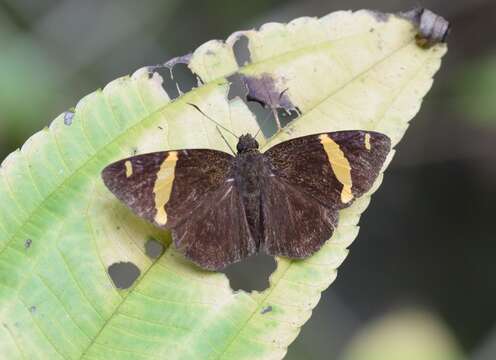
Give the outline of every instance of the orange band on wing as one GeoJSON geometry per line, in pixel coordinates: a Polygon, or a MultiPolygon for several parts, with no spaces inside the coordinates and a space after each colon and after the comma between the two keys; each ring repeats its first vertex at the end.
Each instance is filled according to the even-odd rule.
{"type": "Polygon", "coordinates": [[[167,222],[167,214],[165,208],[165,206],[169,200],[172,191],[172,187],[175,175],[175,169],[178,158],[178,154],[177,151],[171,151],[161,165],[159,172],[157,174],[157,178],[155,182],[153,191],[155,198],[155,204],[156,214],[154,219],[158,225],[165,225],[167,222]]]}
{"type": "Polygon", "coordinates": [[[351,166],[340,147],[328,134],[323,134],[319,136],[320,141],[323,146],[335,175],[338,180],[343,186],[341,193],[341,199],[342,203],[347,203],[353,199],[353,195],[351,190],[352,186],[351,171],[351,166]]]}

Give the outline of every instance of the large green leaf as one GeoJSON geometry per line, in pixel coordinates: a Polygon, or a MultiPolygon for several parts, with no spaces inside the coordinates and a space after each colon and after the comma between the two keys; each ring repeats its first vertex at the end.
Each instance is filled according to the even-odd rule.
{"type": "Polygon", "coordinates": [[[251,79],[272,78],[274,90],[282,92],[303,114],[264,145],[311,133],[344,129],[364,129],[380,131],[390,136],[395,144],[399,141],[429,88],[446,47],[442,44],[423,49],[415,41],[416,25],[397,16],[384,17],[366,11],[334,13],[320,19],[302,18],[287,24],[267,24],[259,30],[233,34],[226,42],[210,41],[194,51],[189,66],[203,79],[203,84],[173,101],[164,93],[158,73],[150,76],[146,69],[112,82],[101,91],[90,94],[78,103],[74,116],[60,115],[50,126],[28,140],[21,150],[10,155],[2,165],[0,191],[0,353],[7,359],[110,359],[277,359],[282,358],[319,299],[321,292],[336,278],[336,270],[347,255],[347,248],[357,235],[359,217],[368,205],[372,191],[341,212],[339,225],[333,237],[318,254],[304,261],[278,260],[277,270],[271,277],[271,287],[261,293],[233,292],[224,274],[204,272],[184,260],[173,248],[167,235],[134,216],[107,191],[100,178],[100,170],[110,162],[134,153],[175,148],[206,147],[227,150],[213,124],[187,103],[194,103],[206,113],[237,133],[255,132],[258,127],[246,104],[238,98],[228,101],[229,82],[225,78],[238,70],[251,79]],[[119,290],[114,285],[106,269],[115,262],[131,262],[140,269],[140,276],[128,290],[119,290]],[[251,63],[239,69],[232,48],[241,34],[247,37],[251,63]],[[145,253],[145,244],[152,236],[168,246],[160,257],[151,260],[145,253]]]}

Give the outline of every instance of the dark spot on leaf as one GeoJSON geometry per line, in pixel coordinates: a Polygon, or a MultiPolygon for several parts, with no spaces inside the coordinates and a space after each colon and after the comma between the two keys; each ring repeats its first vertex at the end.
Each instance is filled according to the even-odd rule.
{"type": "Polygon", "coordinates": [[[29,249],[30,248],[32,244],[32,240],[30,239],[26,239],[24,243],[24,247],[27,249],[29,249]]]}
{"type": "Polygon", "coordinates": [[[270,109],[272,113],[272,117],[276,125],[276,130],[280,129],[283,125],[279,115],[279,110],[287,111],[289,113],[294,110],[297,110],[296,106],[292,103],[288,95],[288,89],[279,90],[281,86],[269,73],[263,73],[260,77],[242,76],[242,79],[247,89],[247,101],[257,102],[270,109]]]}
{"type": "Polygon", "coordinates": [[[263,309],[262,309],[261,313],[262,315],[270,312],[273,310],[272,306],[268,305],[270,306],[268,306],[263,309]]]}
{"type": "Polygon", "coordinates": [[[163,127],[162,126],[158,126],[159,131],[160,130],[163,130],[163,127]]]}
{"type": "Polygon", "coordinates": [[[423,48],[428,48],[438,43],[446,41],[450,31],[450,25],[448,21],[442,17],[427,9],[418,7],[408,11],[399,13],[400,16],[410,21],[417,26],[418,30],[416,37],[416,41],[419,46],[423,48]]]}
{"type": "Polygon", "coordinates": [[[117,288],[122,289],[126,289],[132,286],[140,274],[140,269],[134,264],[130,262],[120,262],[112,264],[110,267],[109,265],[108,271],[109,275],[117,288]]]}
{"type": "MultiPolygon", "coordinates": [[[[287,115],[294,115],[294,117],[290,117],[288,120],[292,120],[299,115],[299,111],[289,98],[287,88],[281,91],[279,90],[280,86],[274,78],[270,74],[264,73],[260,77],[242,76],[242,79],[246,87],[248,92],[246,97],[249,102],[256,102],[260,104],[264,107],[268,107],[273,115],[268,117],[273,120],[272,123],[275,124],[275,131],[277,131],[289,122],[288,121],[284,124],[280,117],[281,111],[286,112],[287,115]]],[[[265,122],[267,121],[267,117],[259,122],[266,136],[271,136],[274,132],[267,129],[265,122]]]]}
{"type": "Polygon", "coordinates": [[[233,50],[236,61],[238,66],[241,67],[251,63],[251,54],[248,46],[249,42],[249,38],[244,35],[241,35],[235,42],[233,46],[233,50]]]}
{"type": "Polygon", "coordinates": [[[29,309],[30,313],[34,314],[37,310],[37,307],[33,305],[33,307],[32,305],[29,309]]]}
{"type": "MultiPolygon", "coordinates": [[[[263,101],[249,94],[247,86],[245,82],[246,76],[236,73],[227,78],[230,84],[228,99],[231,100],[237,97],[244,101],[251,112],[255,115],[257,122],[265,137],[268,137],[274,134],[277,130],[277,122],[279,121],[283,127],[284,126],[294,119],[299,116],[299,111],[297,108],[285,109],[281,107],[271,108],[263,101]]],[[[278,97],[283,97],[285,96],[284,92],[278,94],[278,97]]]]}
{"type": "Polygon", "coordinates": [[[242,78],[247,88],[250,99],[262,102],[263,103],[273,109],[279,108],[280,107],[289,110],[295,108],[288,96],[286,91],[279,91],[276,81],[271,74],[265,73],[260,76],[261,77],[243,76],[242,78]]]}
{"type": "Polygon", "coordinates": [[[222,271],[229,278],[230,285],[233,290],[238,290],[253,291],[251,290],[262,291],[269,287],[269,281],[268,281],[270,274],[274,272],[276,268],[276,263],[273,257],[263,254],[256,254],[258,255],[252,256],[245,260],[231,265],[222,271]]]}
{"type": "Polygon", "coordinates": [[[68,126],[72,125],[73,120],[74,116],[74,111],[66,111],[64,114],[64,124],[68,126]]]}
{"type": "Polygon", "coordinates": [[[149,238],[145,244],[145,249],[146,255],[153,259],[157,258],[163,254],[164,250],[164,246],[163,244],[152,237],[149,237],[149,238]]]}

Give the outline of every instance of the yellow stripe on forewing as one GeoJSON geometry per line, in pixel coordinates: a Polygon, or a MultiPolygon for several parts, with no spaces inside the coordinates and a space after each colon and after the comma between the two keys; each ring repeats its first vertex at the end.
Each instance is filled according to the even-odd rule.
{"type": "Polygon", "coordinates": [[[175,175],[175,168],[178,158],[176,151],[171,151],[161,165],[154,185],[155,207],[156,211],[155,220],[159,225],[165,225],[167,222],[167,214],[165,210],[165,206],[169,200],[172,191],[172,187],[175,175]]]}
{"type": "Polygon", "coordinates": [[[329,160],[332,169],[335,175],[338,180],[343,186],[341,193],[341,199],[342,203],[347,203],[353,199],[353,195],[351,191],[352,186],[351,171],[351,167],[345,155],[338,144],[331,138],[327,134],[323,134],[319,136],[320,141],[323,146],[329,160]]]}
{"type": "Polygon", "coordinates": [[[365,148],[370,151],[371,150],[371,146],[370,139],[371,137],[369,133],[366,133],[365,136],[364,140],[365,144],[365,148]]]}
{"type": "Polygon", "coordinates": [[[128,178],[132,176],[133,174],[133,169],[132,162],[129,160],[127,160],[126,162],[125,160],[126,177],[128,178]]]}

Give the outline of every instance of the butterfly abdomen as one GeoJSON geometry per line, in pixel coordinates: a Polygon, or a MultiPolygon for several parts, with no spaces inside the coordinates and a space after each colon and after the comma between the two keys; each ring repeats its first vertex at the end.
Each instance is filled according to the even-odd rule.
{"type": "Polygon", "coordinates": [[[233,169],[235,180],[235,185],[239,192],[242,200],[251,234],[256,243],[258,249],[262,235],[262,231],[260,217],[261,192],[262,178],[267,175],[267,169],[264,160],[264,156],[257,150],[253,150],[248,152],[238,154],[235,159],[233,169]]]}

